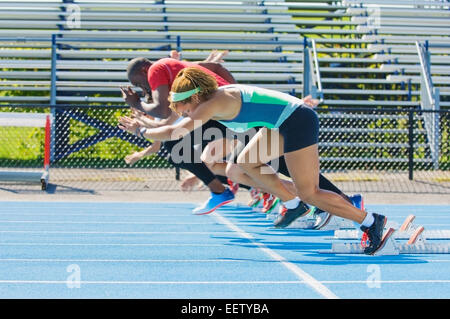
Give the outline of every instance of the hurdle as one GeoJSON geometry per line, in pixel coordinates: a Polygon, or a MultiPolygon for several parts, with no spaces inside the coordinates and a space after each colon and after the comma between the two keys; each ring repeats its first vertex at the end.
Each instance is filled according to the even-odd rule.
{"type": "Polygon", "coordinates": [[[48,185],[49,178],[50,158],[50,129],[51,125],[50,114],[40,113],[24,113],[4,112],[0,112],[0,126],[19,127],[45,127],[44,156],[44,167],[43,171],[10,170],[0,169],[0,181],[17,182],[40,183],[42,190],[46,190],[48,185]]]}
{"type": "MultiPolygon", "coordinates": [[[[413,224],[415,217],[414,215],[409,215],[398,230],[391,228],[387,229],[386,234],[391,234],[383,249],[374,255],[388,255],[411,254],[450,254],[450,242],[429,243],[428,240],[446,240],[450,239],[450,230],[427,230],[422,226],[418,226],[413,224]],[[400,240],[407,240],[406,243],[400,242],[400,240]]],[[[323,250],[319,253],[330,254],[363,254],[364,249],[360,243],[351,242],[339,243],[334,242],[330,250],[323,250]]],[[[335,232],[335,239],[358,239],[360,236],[358,230],[339,230],[335,232]]]]}

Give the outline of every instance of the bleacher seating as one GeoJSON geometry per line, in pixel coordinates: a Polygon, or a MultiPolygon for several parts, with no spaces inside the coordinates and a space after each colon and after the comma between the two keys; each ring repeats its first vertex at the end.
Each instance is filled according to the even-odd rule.
{"type": "MultiPolygon", "coordinates": [[[[418,107],[421,101],[420,82],[421,69],[415,41],[427,42],[431,58],[431,72],[433,85],[440,88],[440,108],[450,108],[450,57],[448,53],[450,42],[450,3],[443,1],[417,1],[401,0],[394,2],[375,0],[318,1],[308,0],[295,2],[246,0],[224,1],[215,0],[182,2],[173,0],[137,2],[79,1],[8,1],[0,1],[0,56],[1,102],[49,104],[51,99],[52,71],[52,52],[55,56],[55,94],[53,102],[61,104],[123,103],[118,86],[128,84],[125,72],[127,61],[137,56],[145,56],[152,60],[168,56],[171,49],[178,49],[185,60],[200,60],[206,57],[211,49],[230,50],[224,64],[240,83],[249,83],[302,96],[304,69],[303,38],[314,39],[323,106],[338,107],[372,107],[411,108],[418,107]],[[77,25],[72,19],[77,12],[73,5],[78,6],[81,19],[77,25]],[[53,53],[51,34],[57,34],[53,53]]],[[[379,147],[399,147],[388,143],[379,147]]]]}
{"type": "Polygon", "coordinates": [[[215,1],[182,3],[171,1],[150,1],[138,3],[95,1],[62,1],[0,2],[0,62],[3,69],[0,73],[3,90],[13,92],[2,97],[1,101],[34,102],[48,102],[51,76],[51,34],[58,34],[56,73],[57,102],[78,102],[121,101],[117,86],[127,83],[124,72],[126,61],[140,54],[155,59],[167,56],[171,49],[177,49],[176,38],[181,37],[182,58],[190,60],[201,60],[211,48],[231,50],[224,65],[231,70],[238,81],[276,88],[278,84],[281,90],[300,95],[303,68],[301,35],[315,39],[325,104],[333,105],[366,104],[372,106],[379,100],[379,105],[395,105],[395,96],[407,97],[407,101],[398,101],[399,106],[410,106],[417,98],[419,67],[414,41],[429,40],[434,84],[443,87],[441,98],[444,106],[448,103],[449,59],[446,48],[433,47],[434,44],[450,43],[448,20],[450,13],[447,2],[431,1],[403,1],[387,5],[385,1],[299,1],[295,2],[273,1],[241,1],[233,2],[215,1]],[[79,26],[72,29],[68,23],[74,11],[70,9],[74,4],[79,7],[81,19],[79,26]],[[376,100],[364,102],[368,96],[377,96],[376,100]],[[356,96],[356,101],[350,104],[350,96],[356,96]],[[280,45],[284,40],[294,44],[280,45]],[[262,44],[249,44],[258,40],[262,44]],[[5,40],[15,36],[15,41],[5,40]],[[91,41],[100,37],[102,41],[91,41]]]}
{"type": "Polygon", "coordinates": [[[292,5],[287,3],[291,9],[302,8],[290,14],[305,26],[298,32],[315,40],[324,97],[324,104],[336,106],[341,105],[409,107],[421,103],[418,92],[420,88],[420,66],[415,41],[428,41],[431,55],[431,67],[433,83],[441,88],[441,106],[448,106],[448,91],[450,58],[448,54],[448,47],[437,47],[450,43],[450,25],[447,21],[450,17],[449,3],[437,1],[398,1],[394,3],[374,0],[350,1],[338,3],[324,3],[311,9],[305,7],[298,3],[292,5]]]}
{"type": "Polygon", "coordinates": [[[2,102],[32,102],[49,103],[51,79],[51,35],[56,33],[56,103],[123,102],[118,86],[127,84],[125,72],[127,61],[137,56],[145,56],[152,60],[168,56],[171,49],[181,50],[183,60],[201,60],[207,56],[211,49],[229,50],[225,66],[231,70],[238,81],[257,84],[264,87],[277,88],[290,93],[301,93],[303,42],[296,32],[297,28],[282,1],[272,1],[275,5],[261,5],[256,1],[239,1],[230,3],[222,1],[194,1],[187,4],[169,0],[138,3],[95,1],[58,1],[48,2],[42,1],[24,2],[0,1],[0,43],[3,48],[0,52],[0,66],[4,69],[0,73],[3,88],[14,94],[1,97],[2,102]],[[75,28],[70,25],[73,10],[69,10],[74,4],[79,7],[81,21],[75,28]],[[282,62],[275,69],[274,62],[282,62]]]}
{"type": "MultiPolygon", "coordinates": [[[[390,108],[413,108],[421,106],[421,76],[422,72],[415,41],[427,42],[431,58],[431,76],[433,85],[440,88],[440,108],[446,108],[450,106],[449,86],[450,82],[449,68],[450,64],[449,48],[450,38],[450,3],[446,1],[404,1],[352,0],[350,1],[320,3],[308,8],[307,2],[286,3],[289,7],[294,20],[301,26],[299,33],[314,41],[322,91],[323,105],[335,108],[349,107],[390,108]]],[[[322,129],[325,134],[329,131],[345,134],[348,129],[373,134],[380,134],[380,140],[383,131],[398,135],[400,141],[406,132],[394,131],[384,128],[379,132],[375,129],[367,131],[367,122],[360,127],[342,128],[324,119],[322,129]]],[[[389,152],[400,147],[394,143],[371,143],[382,152],[389,152]]],[[[327,156],[320,161],[326,165],[335,162],[350,160],[337,156],[327,156]]],[[[322,154],[329,154],[336,143],[323,143],[321,147],[322,154]]],[[[395,123],[409,119],[385,114],[385,119],[395,123]]],[[[375,163],[378,159],[374,156],[363,159],[354,159],[375,163]]],[[[436,163],[436,156],[430,156],[427,161],[436,163]]],[[[397,162],[405,161],[405,158],[395,158],[397,162]]],[[[431,153],[430,146],[421,145],[431,153]]],[[[425,116],[416,121],[428,120],[425,116]]],[[[337,117],[339,113],[333,113],[332,117],[337,117]]],[[[429,132],[421,132],[425,137],[429,132]]],[[[427,138],[417,136],[418,139],[427,138]]],[[[415,133],[420,134],[417,128],[415,133]]]]}

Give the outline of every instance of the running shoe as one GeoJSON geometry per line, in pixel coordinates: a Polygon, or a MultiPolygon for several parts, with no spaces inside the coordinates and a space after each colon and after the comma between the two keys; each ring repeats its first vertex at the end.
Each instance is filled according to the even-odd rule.
{"type": "Polygon", "coordinates": [[[300,217],[305,216],[310,212],[310,209],[307,204],[302,201],[301,200],[299,204],[296,208],[292,209],[286,209],[282,210],[280,216],[275,220],[274,225],[275,227],[280,228],[284,228],[288,226],[295,220],[300,217]]]}
{"type": "Polygon", "coordinates": [[[315,223],[314,224],[313,229],[318,230],[319,230],[326,226],[330,221],[332,217],[332,215],[331,214],[316,207],[312,207],[311,210],[315,219],[315,223]]]}
{"type": "Polygon", "coordinates": [[[288,209],[282,204],[281,204],[278,214],[278,215],[282,216],[286,213],[288,209]]]}
{"type": "Polygon", "coordinates": [[[354,195],[349,197],[353,205],[354,206],[361,210],[364,210],[364,203],[363,198],[361,194],[356,194],[354,195]]]}
{"type": "Polygon", "coordinates": [[[263,196],[264,202],[262,210],[262,214],[263,213],[269,214],[276,206],[279,201],[279,198],[276,197],[271,194],[265,193],[263,196]]]}
{"type": "Polygon", "coordinates": [[[364,254],[370,255],[374,255],[378,251],[382,249],[388,239],[392,234],[392,232],[387,232],[383,238],[383,232],[385,224],[386,226],[387,219],[385,216],[373,213],[374,220],[373,224],[369,227],[361,226],[360,228],[363,232],[361,244],[364,249],[364,254]]]}
{"type": "Polygon", "coordinates": [[[251,200],[248,202],[248,206],[253,207],[257,206],[261,200],[262,199],[262,195],[259,191],[259,190],[252,188],[250,191],[251,200]]]}
{"type": "Polygon", "coordinates": [[[211,195],[207,201],[202,205],[198,207],[193,210],[193,214],[198,215],[203,215],[211,213],[218,208],[233,201],[235,197],[231,190],[227,188],[223,193],[219,194],[211,193],[211,195]]]}
{"type": "Polygon", "coordinates": [[[235,195],[237,192],[239,188],[239,184],[237,183],[235,183],[229,179],[227,179],[227,182],[230,187],[231,192],[235,195]]]}

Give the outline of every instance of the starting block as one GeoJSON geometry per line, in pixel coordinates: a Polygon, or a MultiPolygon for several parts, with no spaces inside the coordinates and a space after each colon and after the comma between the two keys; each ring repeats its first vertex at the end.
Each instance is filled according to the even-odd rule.
{"type": "MultiPolygon", "coordinates": [[[[315,218],[299,218],[291,223],[290,225],[282,229],[313,229],[315,224],[316,220],[315,218]]],[[[271,211],[271,212],[266,215],[266,219],[273,221],[277,219],[280,214],[281,204],[280,200],[276,205],[271,211]]]]}
{"type": "Polygon", "coordinates": [[[322,230],[334,230],[343,229],[354,228],[354,223],[350,220],[335,216],[332,216],[331,219],[328,224],[321,228],[319,229],[322,230]]]}
{"type": "MultiPolygon", "coordinates": [[[[328,224],[321,228],[316,230],[321,230],[325,231],[345,229],[351,229],[355,227],[352,221],[336,216],[332,216],[328,224]]],[[[312,218],[300,218],[292,222],[286,229],[314,229],[315,224],[317,219],[310,217],[312,218]]],[[[272,212],[265,217],[270,220],[275,220],[279,214],[278,209],[278,205],[272,212]]]]}
{"type": "MultiPolygon", "coordinates": [[[[332,216],[328,224],[321,228],[316,230],[328,231],[331,230],[336,230],[354,228],[354,225],[352,221],[343,218],[332,216]]],[[[298,229],[314,229],[314,227],[316,220],[315,218],[300,218],[291,223],[292,224],[285,228],[298,229]]]]}
{"type": "MultiPolygon", "coordinates": [[[[352,238],[359,236],[359,230],[355,230],[355,225],[356,225],[353,221],[340,217],[336,216],[332,216],[329,222],[325,226],[315,230],[330,231],[332,230],[337,231],[344,230],[341,234],[345,234],[349,233],[352,234],[352,238]]],[[[314,229],[315,222],[315,218],[302,218],[294,221],[286,228],[293,229],[314,229]]],[[[397,223],[388,221],[387,228],[392,228],[396,229],[399,227],[397,223]]],[[[278,215],[267,216],[274,221],[278,215]]]]}
{"type": "MultiPolygon", "coordinates": [[[[395,239],[408,240],[413,234],[417,228],[413,223],[415,216],[410,214],[405,220],[398,230],[393,235],[395,239]]],[[[443,240],[450,239],[450,230],[425,230],[422,234],[423,237],[428,240],[437,240],[441,239],[443,240]]],[[[345,230],[339,229],[335,231],[334,236],[335,239],[357,239],[361,236],[361,232],[357,230],[345,230]]],[[[394,227],[390,226],[393,228],[397,228],[399,227],[394,227]]]]}
{"type": "MultiPolygon", "coordinates": [[[[450,254],[450,243],[431,243],[427,242],[427,235],[431,237],[444,234],[449,231],[425,231],[424,226],[416,226],[412,223],[415,218],[415,215],[409,215],[398,230],[394,230],[394,228],[388,228],[385,234],[393,233],[387,240],[384,247],[374,255],[388,255],[411,254],[450,254]],[[407,239],[405,244],[398,241],[403,239],[407,239]]],[[[360,243],[333,243],[331,250],[320,251],[321,253],[336,254],[363,254],[364,249],[360,243]]],[[[350,239],[356,239],[358,235],[358,231],[347,231],[346,234],[349,234],[353,237],[350,239]]],[[[432,239],[450,239],[450,237],[435,237],[432,239]]],[[[342,231],[338,231],[338,235],[340,235],[342,231]]]]}
{"type": "Polygon", "coordinates": [[[292,222],[289,226],[285,227],[285,229],[313,229],[316,222],[316,219],[312,218],[298,218],[298,219],[292,222]]]}
{"type": "MultiPolygon", "coordinates": [[[[355,227],[359,228],[356,223],[350,220],[343,218],[335,216],[332,216],[332,217],[329,223],[325,226],[320,229],[321,230],[334,230],[336,235],[336,233],[341,234],[348,234],[346,233],[357,234],[353,237],[358,237],[361,232],[358,228],[355,231],[355,227]]],[[[396,229],[400,227],[399,226],[398,224],[394,222],[388,221],[387,225],[384,227],[388,228],[392,228],[396,229]]]]}
{"type": "Polygon", "coordinates": [[[280,212],[281,206],[281,201],[278,201],[277,203],[270,212],[266,214],[266,219],[274,221],[278,216],[280,212]]]}
{"type": "Polygon", "coordinates": [[[259,201],[255,204],[251,206],[253,211],[256,212],[260,212],[263,207],[263,201],[262,196],[259,201]]]}

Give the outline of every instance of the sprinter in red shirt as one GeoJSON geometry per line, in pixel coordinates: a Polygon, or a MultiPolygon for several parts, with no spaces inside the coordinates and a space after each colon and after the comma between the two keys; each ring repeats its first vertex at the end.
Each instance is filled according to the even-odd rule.
{"type": "MultiPolygon", "coordinates": [[[[161,119],[158,123],[158,126],[174,123],[178,116],[170,110],[168,96],[175,77],[181,69],[193,66],[197,67],[215,77],[220,86],[235,83],[234,76],[219,63],[213,62],[190,62],[169,58],[164,58],[154,62],[140,56],[130,61],[127,70],[127,76],[132,85],[141,88],[145,97],[144,101],[140,98],[139,94],[129,87],[121,89],[126,103],[131,107],[161,119]]],[[[184,139],[164,143],[164,147],[169,153],[169,162],[173,165],[188,170],[200,179],[211,190],[211,197],[202,205],[193,210],[194,214],[208,214],[224,204],[231,202],[234,198],[234,194],[229,188],[224,186],[227,178],[214,175],[210,170],[200,159],[202,149],[212,140],[195,141],[195,136],[203,136],[203,131],[211,127],[218,128],[225,137],[226,131],[225,125],[212,120],[199,128],[200,132],[192,132],[184,142],[191,144],[181,144],[184,148],[177,147],[176,152],[172,152],[173,148],[184,139]],[[176,153],[181,149],[183,154],[176,153]]]]}

